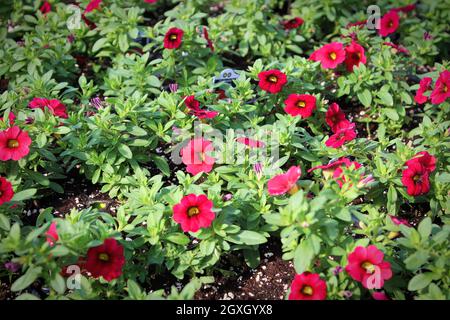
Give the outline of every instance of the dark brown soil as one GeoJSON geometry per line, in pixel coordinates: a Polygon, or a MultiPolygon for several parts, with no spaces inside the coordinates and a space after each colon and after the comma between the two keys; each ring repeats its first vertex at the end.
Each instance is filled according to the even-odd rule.
{"type": "Polygon", "coordinates": [[[222,262],[221,268],[231,271],[231,275],[216,274],[214,284],[206,284],[195,294],[195,299],[204,300],[280,300],[284,299],[295,274],[295,270],[291,261],[285,261],[281,259],[282,254],[279,240],[275,239],[260,248],[261,256],[261,264],[255,269],[249,268],[245,263],[241,254],[237,256],[241,263],[237,267],[233,267],[226,261],[222,262]]]}

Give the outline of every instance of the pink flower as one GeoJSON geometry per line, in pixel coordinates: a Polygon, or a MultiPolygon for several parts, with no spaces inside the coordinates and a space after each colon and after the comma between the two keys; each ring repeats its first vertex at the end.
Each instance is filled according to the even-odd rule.
{"type": "Polygon", "coordinates": [[[152,4],[157,2],[157,0],[144,0],[145,4],[146,3],[152,4]]]}
{"type": "Polygon", "coordinates": [[[404,53],[405,55],[409,55],[409,53],[410,53],[408,49],[400,45],[395,44],[391,42],[383,42],[383,45],[389,46],[393,48],[397,51],[401,53],[404,53]]]}
{"type": "Polygon", "coordinates": [[[436,162],[437,162],[436,158],[432,155],[431,155],[426,151],[422,151],[418,153],[417,153],[414,157],[406,162],[406,165],[409,166],[412,164],[417,162],[421,164],[429,173],[433,172],[436,168],[436,162]]]}
{"type": "Polygon", "coordinates": [[[200,195],[190,194],[183,197],[181,201],[173,207],[173,218],[176,222],[180,224],[183,231],[186,232],[197,232],[201,228],[206,228],[210,226],[212,222],[215,218],[215,214],[212,210],[213,202],[208,199],[205,195],[200,195]]]}
{"type": "Polygon", "coordinates": [[[412,196],[417,196],[428,193],[430,189],[429,175],[429,171],[419,162],[411,162],[408,166],[402,173],[402,177],[401,182],[402,180],[403,185],[407,187],[407,193],[412,196]]]}
{"type": "Polygon", "coordinates": [[[379,34],[384,37],[388,36],[388,35],[393,33],[398,29],[399,25],[399,16],[397,12],[392,10],[391,10],[382,17],[380,21],[380,25],[379,34]]]}
{"type": "Polygon", "coordinates": [[[331,136],[329,138],[324,144],[328,147],[334,148],[338,148],[342,146],[345,142],[350,141],[351,141],[356,138],[355,124],[353,123],[349,123],[348,126],[339,129],[331,136]]]}
{"type": "Polygon", "coordinates": [[[296,182],[300,178],[301,174],[301,170],[299,166],[292,166],[286,173],[277,175],[272,178],[268,181],[268,191],[270,195],[275,196],[284,194],[288,192],[293,195],[298,189],[296,182]]]}
{"type": "Polygon", "coordinates": [[[102,0],[91,0],[87,6],[84,12],[84,13],[88,13],[93,11],[97,9],[99,9],[99,7],[102,2],[102,0]]]}
{"type": "Polygon", "coordinates": [[[51,5],[48,1],[44,1],[43,5],[39,9],[41,13],[45,15],[46,14],[50,12],[51,10],[51,5]]]}
{"type": "Polygon", "coordinates": [[[364,288],[375,289],[382,289],[385,280],[389,280],[392,276],[392,272],[390,263],[384,260],[384,254],[375,245],[370,245],[366,248],[361,246],[356,247],[354,251],[348,256],[348,264],[345,269],[348,274],[355,280],[361,283],[364,288]]]}
{"type": "Polygon", "coordinates": [[[0,176],[0,206],[8,202],[13,198],[14,194],[13,187],[12,189],[12,184],[7,179],[0,176]]]}
{"type": "Polygon", "coordinates": [[[275,94],[281,91],[285,84],[288,82],[285,74],[279,70],[275,69],[271,69],[273,70],[263,71],[258,74],[259,82],[259,87],[263,90],[272,94],[275,94]]]}
{"type": "Polygon", "coordinates": [[[257,140],[254,140],[247,137],[240,137],[235,140],[238,142],[244,144],[250,148],[261,148],[265,147],[265,143],[261,141],[257,140]]]}
{"type": "Polygon", "coordinates": [[[56,99],[51,99],[51,100],[44,98],[35,98],[29,103],[29,107],[33,109],[38,108],[44,111],[46,107],[54,116],[55,116],[66,119],[68,116],[66,109],[66,106],[56,99]]]}
{"type": "Polygon", "coordinates": [[[57,231],[57,226],[56,222],[52,222],[47,232],[46,233],[47,241],[52,248],[59,239],[59,237],[57,231]]]}
{"type": "Polygon", "coordinates": [[[416,4],[410,4],[408,5],[391,9],[392,11],[399,12],[407,13],[412,11],[416,8],[416,4]]]}
{"type": "MultiPolygon", "coordinates": [[[[16,117],[14,113],[13,112],[9,112],[8,118],[9,122],[9,125],[14,125],[16,117]]],[[[0,117],[0,121],[5,122],[3,117],[0,117]]]]}
{"type": "Polygon", "coordinates": [[[411,226],[408,220],[403,218],[398,217],[391,215],[389,215],[390,218],[392,222],[396,225],[404,225],[408,227],[412,227],[411,226]]]}
{"type": "Polygon", "coordinates": [[[21,130],[19,127],[15,126],[0,132],[0,160],[3,161],[13,160],[15,161],[19,160],[29,154],[29,147],[32,142],[27,132],[21,130]]]}
{"type": "Polygon", "coordinates": [[[376,300],[389,300],[389,298],[384,292],[380,291],[374,291],[372,294],[373,299],[376,300]]]}
{"type": "Polygon", "coordinates": [[[211,157],[206,153],[214,151],[213,146],[211,142],[202,138],[197,138],[195,139],[191,139],[187,145],[181,149],[182,162],[187,166],[185,170],[193,175],[203,172],[207,173],[211,171],[215,162],[215,158],[211,157]]]}
{"type": "Polygon", "coordinates": [[[289,300],[326,300],[327,290],[326,282],[319,278],[321,277],[317,274],[305,272],[301,274],[296,274],[292,283],[289,296],[289,300]]]}
{"type": "Polygon", "coordinates": [[[442,71],[444,72],[441,72],[436,82],[435,87],[430,96],[432,105],[433,104],[438,104],[443,103],[449,96],[450,98],[450,71],[446,70],[442,71]]]}
{"type": "Polygon", "coordinates": [[[419,104],[422,104],[428,101],[428,96],[425,96],[424,93],[430,90],[431,90],[431,86],[432,78],[428,77],[423,77],[425,78],[422,78],[419,85],[419,89],[418,89],[414,98],[415,102],[419,104]]]}
{"type": "Polygon", "coordinates": [[[312,53],[309,60],[317,61],[321,61],[322,68],[327,69],[334,69],[345,60],[346,54],[342,43],[338,42],[334,42],[325,45],[312,53]]]}

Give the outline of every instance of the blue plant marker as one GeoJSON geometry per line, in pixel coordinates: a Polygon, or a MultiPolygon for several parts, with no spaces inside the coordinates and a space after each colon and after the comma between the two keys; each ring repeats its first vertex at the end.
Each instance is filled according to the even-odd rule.
{"type": "Polygon", "coordinates": [[[223,70],[218,77],[213,77],[213,81],[214,83],[225,82],[231,84],[233,83],[233,80],[235,80],[239,78],[240,76],[236,71],[230,68],[223,70]]]}

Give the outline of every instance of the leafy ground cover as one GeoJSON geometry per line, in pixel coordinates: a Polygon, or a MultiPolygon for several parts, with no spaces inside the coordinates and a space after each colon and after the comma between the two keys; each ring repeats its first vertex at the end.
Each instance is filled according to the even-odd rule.
{"type": "Polygon", "coordinates": [[[348,299],[449,299],[450,100],[449,29],[450,4],[445,1],[329,1],[83,0],[77,1],[7,0],[0,7],[0,299],[297,299],[301,300],[348,299]]]}

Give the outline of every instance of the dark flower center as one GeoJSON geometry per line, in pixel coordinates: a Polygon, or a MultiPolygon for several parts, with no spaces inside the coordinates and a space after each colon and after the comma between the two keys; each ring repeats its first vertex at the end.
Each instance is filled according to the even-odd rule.
{"type": "Polygon", "coordinates": [[[307,104],[303,101],[299,101],[298,100],[297,105],[299,108],[304,108],[306,105],[307,104]]]}
{"type": "Polygon", "coordinates": [[[313,288],[310,286],[307,285],[305,286],[301,289],[301,292],[305,295],[312,296],[313,292],[313,288]]]}
{"type": "Polygon", "coordinates": [[[375,270],[374,265],[371,263],[367,261],[365,261],[365,262],[361,264],[361,267],[367,271],[365,272],[372,274],[375,270]]]}
{"type": "Polygon", "coordinates": [[[105,262],[109,261],[109,255],[106,253],[101,253],[98,255],[98,259],[102,261],[106,261],[105,262]]]}
{"type": "Polygon", "coordinates": [[[337,57],[336,53],[335,52],[331,52],[329,55],[329,56],[331,60],[335,60],[337,57]]]}
{"type": "Polygon", "coordinates": [[[13,139],[9,139],[7,144],[8,146],[8,148],[17,148],[19,147],[19,143],[18,140],[13,139]]]}
{"type": "Polygon", "coordinates": [[[392,27],[393,25],[393,21],[389,21],[388,23],[388,27],[392,27]]]}
{"type": "Polygon", "coordinates": [[[273,83],[277,83],[278,79],[276,76],[272,75],[271,74],[268,78],[268,81],[273,83]]]}
{"type": "Polygon", "coordinates": [[[198,207],[191,207],[187,210],[189,211],[187,212],[189,217],[195,216],[199,214],[200,213],[200,209],[199,211],[198,207]]]}
{"type": "Polygon", "coordinates": [[[0,190],[0,198],[3,194],[3,191],[0,190]]]}
{"type": "Polygon", "coordinates": [[[169,37],[170,40],[173,41],[177,40],[177,35],[175,34],[171,34],[169,37]]]}
{"type": "Polygon", "coordinates": [[[416,182],[421,180],[421,176],[419,175],[415,175],[413,178],[414,181],[416,182]]]}

